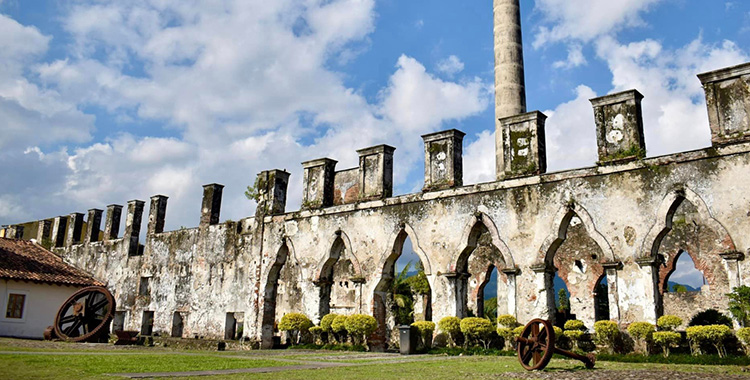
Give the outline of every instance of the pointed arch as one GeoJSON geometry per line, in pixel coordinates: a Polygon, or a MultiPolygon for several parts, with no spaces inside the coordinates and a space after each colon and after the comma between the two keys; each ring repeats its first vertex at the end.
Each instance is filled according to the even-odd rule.
{"type": "Polygon", "coordinates": [[[544,241],[538,252],[535,266],[539,266],[544,265],[549,267],[553,266],[552,262],[554,254],[566,238],[569,225],[571,220],[574,216],[578,216],[584,226],[588,234],[600,248],[604,257],[601,262],[614,263],[618,261],[611,246],[607,240],[596,227],[593,219],[586,209],[576,202],[572,202],[561,207],[554,217],[552,225],[557,226],[557,230],[549,235],[544,241]]]}
{"type": "Polygon", "coordinates": [[[325,246],[328,250],[322,258],[318,261],[316,272],[313,281],[317,282],[321,281],[321,277],[325,274],[327,268],[334,264],[341,256],[342,251],[348,252],[345,258],[351,261],[356,277],[363,277],[360,262],[352,248],[351,241],[347,234],[340,230],[338,230],[330,236],[325,246]]]}
{"type": "Polygon", "coordinates": [[[268,266],[265,274],[266,282],[263,291],[263,309],[261,321],[261,344],[263,348],[271,348],[273,345],[273,337],[276,312],[277,296],[278,284],[280,275],[283,268],[290,260],[296,260],[292,243],[289,238],[284,238],[276,252],[273,263],[268,266]]]}
{"type": "Polygon", "coordinates": [[[502,257],[503,263],[494,263],[499,271],[507,269],[515,269],[515,263],[509,248],[499,236],[498,230],[494,222],[488,215],[483,212],[477,212],[466,224],[462,233],[462,246],[455,252],[450,264],[451,266],[447,272],[456,272],[468,258],[471,253],[477,245],[477,241],[481,232],[479,226],[483,226],[487,229],[491,236],[493,246],[501,253],[502,257]]]}
{"type": "Polygon", "coordinates": [[[672,228],[672,220],[675,212],[685,199],[695,206],[701,219],[706,225],[720,236],[720,243],[722,250],[726,253],[736,252],[736,247],[726,228],[717,220],[713,216],[704,200],[695,192],[687,187],[679,186],[667,194],[662,200],[657,210],[655,221],[645,238],[640,253],[639,258],[653,258],[657,257],[662,240],[672,228]]]}
{"type": "Polygon", "coordinates": [[[392,243],[387,251],[382,255],[377,267],[379,272],[378,278],[382,278],[387,275],[392,276],[392,273],[387,273],[389,268],[398,258],[401,254],[403,244],[408,236],[411,240],[413,249],[421,261],[426,276],[432,275],[431,264],[428,257],[420,246],[419,239],[413,228],[408,223],[404,223],[388,238],[392,243]]]}

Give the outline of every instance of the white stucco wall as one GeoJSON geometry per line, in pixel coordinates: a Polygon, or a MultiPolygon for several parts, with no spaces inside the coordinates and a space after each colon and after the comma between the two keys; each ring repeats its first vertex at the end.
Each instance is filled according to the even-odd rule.
{"type": "Polygon", "coordinates": [[[11,280],[0,280],[0,336],[42,339],[45,328],[53,324],[56,313],[64,301],[81,287],[46,284],[40,284],[29,282],[22,282],[11,280]],[[23,313],[23,317],[19,319],[6,318],[7,304],[10,293],[22,294],[26,295],[23,313]]]}

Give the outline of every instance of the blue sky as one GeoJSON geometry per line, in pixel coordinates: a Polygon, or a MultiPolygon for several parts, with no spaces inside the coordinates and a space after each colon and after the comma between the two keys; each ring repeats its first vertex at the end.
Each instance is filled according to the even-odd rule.
{"type": "MultiPolygon", "coordinates": [[[[465,184],[494,180],[492,1],[390,0],[236,0],[218,1],[154,0],[82,1],[0,0],[0,119],[5,122],[0,140],[0,164],[5,170],[0,182],[0,224],[18,223],[163,194],[170,196],[166,228],[198,225],[201,185],[214,182],[225,184],[222,219],[238,219],[252,214],[255,206],[244,198],[243,191],[261,169],[284,168],[292,173],[287,210],[298,209],[301,198],[301,161],[327,156],[339,160],[338,169],[356,166],[356,149],[382,143],[396,146],[395,194],[412,193],[423,187],[422,134],[454,127],[467,133],[464,145],[465,184]]],[[[702,90],[695,74],[750,60],[750,3],[737,1],[639,0],[521,0],[528,107],[547,113],[548,165],[552,171],[592,165],[596,157],[593,118],[589,98],[635,87],[643,93],[647,149],[650,156],[707,146],[710,142],[702,90]]]]}

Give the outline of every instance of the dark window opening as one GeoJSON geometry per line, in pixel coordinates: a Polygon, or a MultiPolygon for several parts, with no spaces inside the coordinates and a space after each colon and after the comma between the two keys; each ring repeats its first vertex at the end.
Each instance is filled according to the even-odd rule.
{"type": "Polygon", "coordinates": [[[139,296],[143,296],[145,297],[150,295],[149,281],[149,277],[142,277],[140,278],[139,291],[139,296]]]}
{"type": "Polygon", "coordinates": [[[609,320],[610,318],[609,308],[608,289],[608,284],[606,275],[603,275],[597,284],[594,291],[595,313],[595,321],[604,320],[609,320]]]}
{"type": "Polygon", "coordinates": [[[6,318],[21,319],[23,318],[23,313],[26,295],[22,294],[15,294],[11,293],[8,297],[8,302],[6,312],[6,318]]]}
{"type": "Polygon", "coordinates": [[[183,333],[184,323],[183,318],[180,312],[174,312],[173,316],[172,325],[171,336],[174,337],[182,337],[183,333]]]}
{"type": "Polygon", "coordinates": [[[146,336],[151,336],[153,332],[154,315],[154,311],[143,311],[142,320],[141,331],[141,335],[146,336]]]}
{"type": "Polygon", "coordinates": [[[124,329],[126,312],[124,311],[115,311],[115,314],[113,320],[113,325],[112,330],[115,331],[123,331],[124,329]]]}

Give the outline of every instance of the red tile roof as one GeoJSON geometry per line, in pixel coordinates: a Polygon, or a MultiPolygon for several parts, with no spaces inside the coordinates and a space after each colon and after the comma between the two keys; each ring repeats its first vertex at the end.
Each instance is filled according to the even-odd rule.
{"type": "Polygon", "coordinates": [[[65,263],[60,257],[33,242],[6,238],[0,238],[0,278],[7,279],[69,285],[90,286],[94,285],[103,286],[104,284],[83,271],[65,263]]]}

